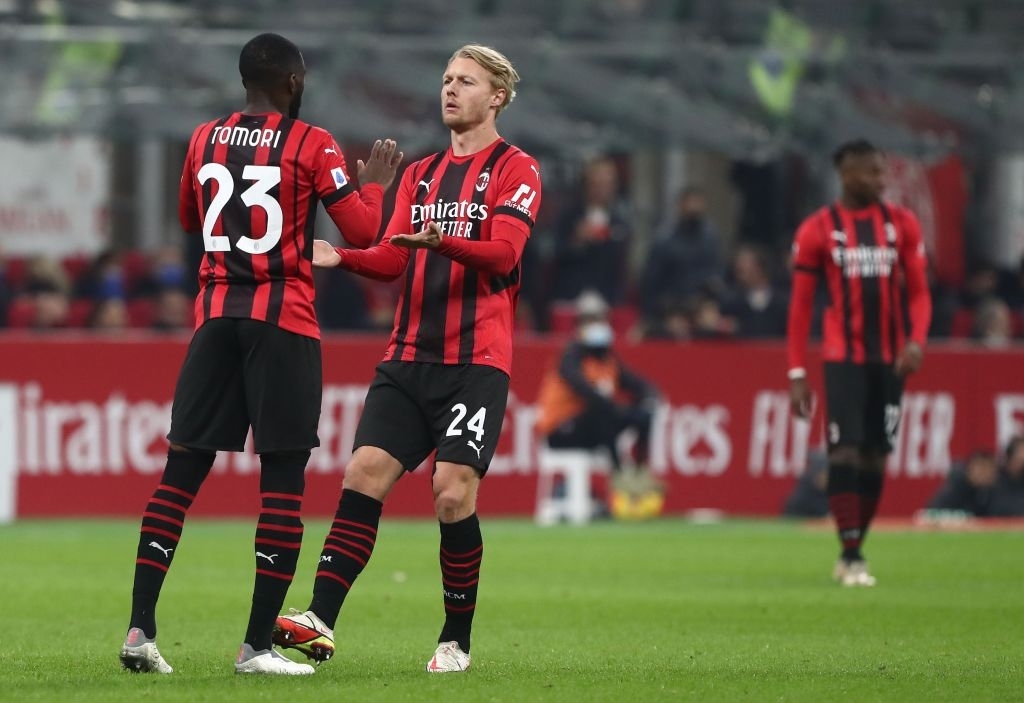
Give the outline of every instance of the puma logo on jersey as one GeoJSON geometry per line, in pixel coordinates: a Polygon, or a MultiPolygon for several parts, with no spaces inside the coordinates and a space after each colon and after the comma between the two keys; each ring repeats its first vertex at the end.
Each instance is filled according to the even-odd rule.
{"type": "Polygon", "coordinates": [[[165,558],[169,558],[171,553],[175,548],[165,548],[155,541],[151,541],[148,545],[157,549],[164,554],[165,558]]]}
{"type": "Polygon", "coordinates": [[[836,230],[831,233],[831,238],[835,241],[840,242],[845,244],[847,240],[847,236],[843,231],[836,230]]]}
{"type": "Polygon", "coordinates": [[[420,180],[417,186],[421,186],[429,193],[432,184],[435,179],[431,179],[430,181],[420,180]]]}
{"type": "Polygon", "coordinates": [[[332,147],[324,149],[324,153],[327,154],[333,154],[337,155],[337,152],[333,146],[332,147]]]}
{"type": "Polygon", "coordinates": [[[477,446],[472,440],[468,440],[466,444],[475,450],[479,460],[481,457],[481,452],[483,448],[483,445],[477,446]]]}
{"type": "Polygon", "coordinates": [[[265,559],[272,565],[274,565],[274,560],[279,554],[267,555],[261,552],[257,551],[256,553],[256,557],[265,559]]]}
{"type": "Polygon", "coordinates": [[[533,170],[536,175],[539,180],[540,178],[540,174],[538,168],[532,164],[528,165],[532,171],[533,170]]]}

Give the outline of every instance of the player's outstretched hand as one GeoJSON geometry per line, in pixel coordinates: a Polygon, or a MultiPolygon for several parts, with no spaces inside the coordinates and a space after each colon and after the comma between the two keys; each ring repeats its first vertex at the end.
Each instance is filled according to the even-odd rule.
{"type": "Polygon", "coordinates": [[[402,247],[412,249],[436,249],[440,245],[442,234],[440,226],[435,222],[429,222],[425,228],[415,234],[401,234],[393,235],[390,239],[390,243],[402,247]]]}
{"type": "Polygon", "coordinates": [[[315,267],[326,268],[337,267],[341,260],[341,256],[331,244],[324,240],[315,239],[313,245],[313,257],[312,262],[315,267]]]}
{"type": "Polygon", "coordinates": [[[360,184],[375,183],[381,185],[383,189],[387,190],[394,180],[398,167],[402,160],[404,155],[402,151],[396,151],[397,145],[393,139],[375,141],[368,160],[364,163],[361,159],[357,161],[357,175],[360,184]]]}
{"type": "Polygon", "coordinates": [[[905,377],[919,370],[923,362],[923,351],[920,345],[912,341],[908,341],[901,352],[898,356],[895,363],[895,371],[898,377],[905,377]]]}
{"type": "Polygon", "coordinates": [[[811,417],[813,413],[813,398],[808,384],[806,378],[798,378],[790,380],[790,395],[791,411],[795,416],[806,419],[811,417]]]}

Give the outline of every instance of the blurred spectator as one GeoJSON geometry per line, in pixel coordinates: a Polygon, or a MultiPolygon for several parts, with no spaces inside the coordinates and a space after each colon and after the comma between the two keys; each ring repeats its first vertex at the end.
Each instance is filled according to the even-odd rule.
{"type": "Polygon", "coordinates": [[[994,266],[986,262],[975,262],[969,269],[960,293],[960,301],[962,306],[974,311],[982,301],[996,295],[999,289],[1000,277],[998,269],[994,266]]]}
{"type": "MultiPolygon", "coordinates": [[[[338,268],[321,269],[316,271],[317,309],[317,316],[322,328],[330,330],[369,330],[374,328],[369,312],[366,292],[356,275],[338,268]]],[[[393,311],[387,320],[388,325],[393,323],[393,311]]]]}
{"type": "Polygon", "coordinates": [[[718,300],[710,294],[706,294],[697,297],[692,303],[691,308],[692,334],[695,339],[718,339],[730,337],[734,331],[732,320],[723,315],[718,300]]]}
{"type": "Polygon", "coordinates": [[[955,465],[950,471],[945,481],[928,504],[929,509],[962,511],[978,517],[1015,517],[1024,516],[1024,436],[1016,436],[1009,441],[1003,455],[1002,465],[998,464],[994,455],[986,451],[974,451],[963,465],[955,465]]]}
{"type": "Polygon", "coordinates": [[[997,488],[999,470],[995,456],[990,451],[974,450],[962,465],[954,465],[947,475],[946,480],[928,503],[928,509],[962,511],[978,517],[995,516],[997,488]]]}
{"type": "Polygon", "coordinates": [[[163,291],[167,289],[174,289],[186,292],[190,290],[184,252],[180,246],[166,245],[156,250],[150,258],[147,272],[141,272],[130,293],[134,296],[143,296],[156,297],[163,291]]]}
{"type": "Polygon", "coordinates": [[[807,464],[803,472],[798,479],[791,494],[786,498],[783,509],[783,515],[787,517],[827,517],[829,513],[827,490],[828,456],[821,448],[809,451],[807,464]]]}
{"type": "Polygon", "coordinates": [[[618,172],[615,163],[609,158],[598,158],[585,167],[582,197],[563,215],[557,233],[552,265],[552,298],[561,301],[573,301],[585,290],[596,290],[605,300],[614,305],[622,302],[624,298],[629,246],[632,234],[628,207],[620,196],[618,172]]]}
{"type": "Polygon", "coordinates": [[[652,419],[660,397],[655,387],[624,365],[612,350],[614,333],[608,319],[609,307],[596,292],[586,291],[577,300],[577,338],[566,348],[556,369],[552,369],[542,380],[538,398],[537,430],[553,449],[604,449],[611,458],[615,491],[612,503],[613,514],[620,517],[632,516],[632,507],[640,502],[650,506],[653,497],[658,507],[653,514],[660,512],[663,486],[652,478],[647,466],[652,419]],[[618,439],[628,429],[636,433],[632,460],[625,463],[619,453],[618,439]]]}
{"type": "Polygon", "coordinates": [[[67,273],[57,260],[44,256],[35,256],[28,262],[24,291],[32,304],[32,328],[40,330],[62,328],[68,324],[70,313],[70,300],[69,296],[70,282],[67,273]]]}
{"type": "Polygon", "coordinates": [[[740,246],[734,259],[733,272],[736,288],[723,306],[722,313],[731,320],[736,336],[743,338],[780,338],[785,336],[788,316],[788,296],[774,286],[770,259],[766,250],[758,245],[745,244],[740,246]]]}
{"type": "Polygon", "coordinates": [[[76,283],[73,293],[75,298],[83,298],[98,302],[111,298],[119,298],[123,299],[126,295],[126,290],[121,255],[113,250],[104,250],[95,257],[76,283]]]}
{"type": "Polygon", "coordinates": [[[1012,344],[1013,328],[1013,321],[1010,308],[1004,301],[992,295],[977,304],[974,320],[975,325],[974,338],[984,346],[991,348],[1002,348],[1012,344]]]}
{"type": "Polygon", "coordinates": [[[8,308],[13,298],[7,275],[6,266],[2,257],[0,257],[0,328],[7,326],[7,314],[8,308]]]}
{"type": "Polygon", "coordinates": [[[95,330],[108,332],[124,330],[129,326],[128,310],[125,301],[119,297],[108,297],[97,302],[93,308],[88,321],[88,327],[95,330]]]}
{"type": "Polygon", "coordinates": [[[1024,516],[1024,435],[1018,435],[1010,440],[1007,445],[998,481],[998,487],[997,514],[1004,516],[1024,516]]]}
{"type": "Polygon", "coordinates": [[[63,292],[59,290],[39,290],[31,295],[33,306],[33,316],[32,327],[37,330],[58,329],[68,325],[70,313],[70,298],[63,292]]]}
{"type": "Polygon", "coordinates": [[[666,305],[657,317],[643,321],[642,335],[643,339],[654,340],[687,341],[694,337],[694,326],[689,307],[680,301],[666,305]]]}
{"type": "Polygon", "coordinates": [[[1004,298],[1013,310],[1020,314],[1024,313],[1024,256],[1022,256],[1016,271],[1014,271],[1005,279],[1005,291],[1004,298]]]}
{"type": "Polygon", "coordinates": [[[167,287],[159,291],[154,298],[154,305],[152,329],[160,331],[168,331],[187,330],[191,328],[193,321],[192,305],[195,301],[181,289],[173,287],[167,287]]]}
{"type": "Polygon", "coordinates": [[[645,264],[641,292],[641,308],[644,319],[655,320],[662,312],[679,303],[691,303],[699,294],[720,292],[723,284],[724,270],[719,232],[706,216],[706,202],[703,192],[695,187],[688,187],[680,193],[676,205],[676,220],[652,245],[645,264]]]}
{"type": "Polygon", "coordinates": [[[651,421],[660,395],[652,385],[623,364],[613,352],[614,333],[608,319],[609,307],[596,292],[587,291],[578,298],[576,339],[565,350],[558,366],[543,379],[538,398],[539,413],[537,427],[552,448],[605,448],[611,456],[614,471],[618,472],[623,465],[617,446],[618,436],[627,429],[634,429],[638,435],[634,455],[635,463],[646,464],[651,421]]]}
{"type": "Polygon", "coordinates": [[[24,291],[31,295],[41,292],[56,292],[67,296],[71,290],[71,282],[65,270],[58,260],[45,256],[35,256],[28,261],[24,291]]]}

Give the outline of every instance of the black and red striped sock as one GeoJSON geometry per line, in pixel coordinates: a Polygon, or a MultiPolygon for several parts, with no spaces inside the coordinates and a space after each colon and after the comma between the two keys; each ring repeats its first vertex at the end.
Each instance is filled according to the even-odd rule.
{"type": "Polygon", "coordinates": [[[858,489],[860,500],[860,516],[861,536],[862,542],[865,538],[876,513],[882,494],[884,482],[884,470],[880,471],[866,469],[858,472],[858,489]]]}
{"type": "Polygon", "coordinates": [[[303,526],[301,519],[301,507],[304,489],[304,471],[310,452],[276,452],[261,454],[261,507],[254,542],[256,568],[251,611],[244,641],[257,651],[270,649],[274,623],[282,608],[295,572],[302,542],[303,526]]]}
{"type": "Polygon", "coordinates": [[[383,506],[381,502],[354,490],[345,489],[342,493],[336,514],[322,551],[314,584],[313,598],[309,607],[327,626],[333,629],[344,601],[355,580],[370,559],[374,547],[383,506]]]}
{"type": "Polygon", "coordinates": [[[854,465],[833,463],[829,465],[827,488],[828,500],[842,546],[842,558],[848,561],[861,560],[860,547],[862,539],[861,514],[857,469],[854,465]]]}
{"type": "Polygon", "coordinates": [[[471,644],[470,637],[477,599],[478,585],[483,553],[483,541],[478,516],[474,514],[455,523],[440,523],[440,561],[444,603],[446,619],[438,642],[457,641],[464,652],[469,653],[471,644]]]}
{"type": "Polygon", "coordinates": [[[148,502],[142,517],[132,593],[132,609],[129,628],[140,627],[148,638],[154,638],[157,632],[155,611],[164,580],[178,546],[187,513],[199,489],[209,472],[215,457],[215,453],[169,450],[166,466],[159,484],[148,502]]]}

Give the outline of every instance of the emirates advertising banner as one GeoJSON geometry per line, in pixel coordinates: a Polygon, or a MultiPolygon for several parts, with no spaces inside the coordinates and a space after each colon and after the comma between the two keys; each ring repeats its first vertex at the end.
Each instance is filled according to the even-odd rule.
{"type": "MultiPolygon", "coordinates": [[[[188,339],[144,336],[113,340],[71,335],[39,337],[18,334],[0,338],[0,517],[138,516],[165,465],[171,396],[188,339]]],[[[777,515],[806,463],[809,447],[821,447],[821,407],[811,422],[794,419],[789,413],[783,344],[708,343],[683,344],[653,343],[621,347],[620,358],[658,386],[664,398],[655,418],[650,467],[667,483],[666,513],[708,508],[734,515],[777,515]]],[[[931,347],[923,371],[910,381],[904,400],[896,448],[890,458],[880,515],[906,518],[925,505],[954,461],[976,448],[996,449],[1024,430],[1024,374],[1019,373],[1023,352],[931,347]]],[[[333,515],[365,393],[384,348],[382,338],[324,339],[325,379],[319,441],[308,466],[304,512],[312,517],[333,515]]],[[[557,362],[562,346],[550,340],[518,344],[508,405],[497,453],[481,488],[480,511],[484,515],[531,516],[537,503],[537,458],[541,442],[534,430],[539,379],[557,362]]],[[[196,514],[212,516],[251,516],[259,509],[258,458],[251,452],[221,454],[195,505],[196,514]]],[[[402,479],[388,499],[386,516],[432,516],[429,465],[402,479]]],[[[819,368],[809,378],[820,394],[819,368]]]]}
{"type": "Polygon", "coordinates": [[[108,231],[108,206],[110,195],[110,156],[108,143],[94,138],[77,136],[57,139],[25,140],[6,137],[0,138],[0,162],[7,166],[0,170],[0,253],[7,257],[40,254],[55,256],[97,252],[105,245],[108,231]]]}

